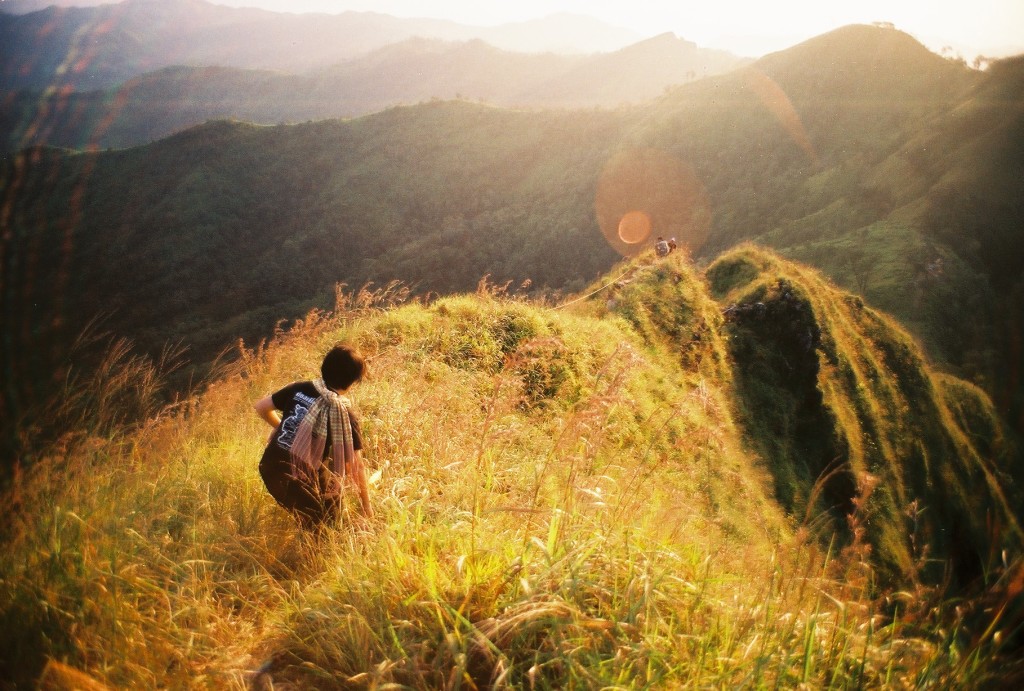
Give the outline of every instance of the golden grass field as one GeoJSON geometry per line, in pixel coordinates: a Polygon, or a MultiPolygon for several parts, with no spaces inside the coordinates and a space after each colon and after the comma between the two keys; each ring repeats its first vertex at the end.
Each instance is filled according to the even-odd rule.
{"type": "MultiPolygon", "coordinates": [[[[19,471],[2,499],[5,518],[0,574],[0,688],[31,688],[49,660],[52,688],[82,687],[85,682],[62,682],[60,664],[103,688],[300,689],[979,688],[1013,677],[1008,576],[990,576],[1003,590],[988,611],[908,572],[898,588],[882,583],[873,560],[874,511],[889,510],[864,486],[842,536],[828,537],[813,484],[802,489],[804,511],[785,511],[776,500],[770,460],[759,456],[741,428],[724,320],[701,275],[678,254],[658,265],[645,256],[608,274],[626,277],[609,305],[605,279],[565,308],[517,296],[483,281],[478,293],[417,302],[398,286],[339,293],[333,313],[315,313],[262,345],[245,347],[199,394],[154,413],[137,425],[108,424],[116,402],[160,378],[147,363],[115,352],[102,387],[91,393],[74,429],[19,471]],[[304,534],[264,489],[256,467],[269,430],[251,409],[253,401],[296,379],[315,376],[323,352],[338,340],[356,344],[368,358],[370,374],[351,394],[361,412],[375,516],[368,521],[347,510],[342,523],[319,536],[304,534]],[[681,342],[682,332],[704,335],[681,342]]],[[[863,339],[844,322],[832,332],[863,339]]]]}

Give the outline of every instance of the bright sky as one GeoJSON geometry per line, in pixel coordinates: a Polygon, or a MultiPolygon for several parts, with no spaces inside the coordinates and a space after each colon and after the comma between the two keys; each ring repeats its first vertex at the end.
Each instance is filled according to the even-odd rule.
{"type": "Polygon", "coordinates": [[[659,0],[211,0],[219,4],[262,7],[278,11],[303,12],[373,11],[401,17],[426,17],[451,19],[466,24],[491,25],[543,17],[560,11],[592,16],[616,26],[632,29],[647,37],[668,31],[704,47],[722,48],[753,57],[792,45],[849,23],[890,22],[938,52],[946,44],[969,59],[979,53],[993,57],[1024,52],[1024,0],[846,0],[842,2],[831,0],[659,0]]]}

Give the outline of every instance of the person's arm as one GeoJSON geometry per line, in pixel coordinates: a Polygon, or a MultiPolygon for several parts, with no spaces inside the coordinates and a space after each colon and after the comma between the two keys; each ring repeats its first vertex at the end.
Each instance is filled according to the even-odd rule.
{"type": "Polygon", "coordinates": [[[270,395],[269,395],[255,402],[254,408],[259,416],[276,430],[281,421],[281,413],[276,408],[270,395]]]}
{"type": "Polygon", "coordinates": [[[352,463],[347,464],[348,473],[355,483],[359,494],[363,514],[368,517],[373,517],[373,512],[369,498],[367,478],[360,451],[356,449],[352,463]]]}

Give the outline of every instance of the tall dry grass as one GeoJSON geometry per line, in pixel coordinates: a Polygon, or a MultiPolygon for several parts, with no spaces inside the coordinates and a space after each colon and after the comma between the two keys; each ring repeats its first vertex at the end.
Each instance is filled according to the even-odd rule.
{"type": "Polygon", "coordinates": [[[429,304],[410,303],[399,286],[339,294],[335,313],[316,313],[270,342],[246,349],[201,395],[130,432],[93,435],[36,460],[3,500],[9,522],[0,569],[0,676],[10,688],[29,687],[47,659],[55,659],[113,688],[844,688],[970,685],[998,677],[996,629],[972,643],[950,627],[939,594],[923,591],[878,599],[863,552],[822,549],[767,499],[764,472],[742,447],[721,385],[644,342],[624,321],[542,308],[491,290],[429,304]],[[295,379],[313,374],[326,347],[340,339],[358,344],[368,356],[371,374],[354,392],[365,430],[376,517],[368,522],[345,510],[340,524],[318,536],[304,534],[265,492],[256,468],[268,430],[251,410],[252,401],[295,379]]]}

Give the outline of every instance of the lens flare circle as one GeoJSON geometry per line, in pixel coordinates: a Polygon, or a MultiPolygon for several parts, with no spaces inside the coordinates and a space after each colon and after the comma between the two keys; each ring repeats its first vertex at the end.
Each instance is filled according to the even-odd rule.
{"type": "Polygon", "coordinates": [[[675,157],[658,149],[642,148],[621,151],[607,162],[598,181],[595,199],[595,211],[600,228],[608,244],[623,256],[632,257],[650,248],[658,236],[675,239],[678,246],[695,255],[707,240],[712,216],[708,195],[702,183],[690,167],[675,157]]]}
{"type": "Polygon", "coordinates": [[[643,211],[630,211],[623,215],[618,224],[618,238],[624,243],[628,245],[636,245],[644,242],[650,238],[652,225],[649,215],[643,211]]]}

